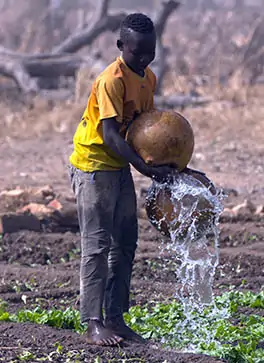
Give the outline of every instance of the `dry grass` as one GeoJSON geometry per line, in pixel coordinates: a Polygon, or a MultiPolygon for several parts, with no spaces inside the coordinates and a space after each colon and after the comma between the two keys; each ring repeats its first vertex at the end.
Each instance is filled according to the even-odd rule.
{"type": "Polygon", "coordinates": [[[40,137],[44,134],[71,132],[75,129],[86,104],[77,104],[73,101],[67,101],[54,103],[46,99],[37,97],[30,101],[30,104],[20,105],[19,109],[14,110],[8,105],[4,103],[0,103],[1,117],[1,121],[0,138],[10,137],[15,138],[25,138],[40,137]]]}
{"type": "MultiPolygon", "coordinates": [[[[264,104],[263,95],[264,86],[239,90],[230,88],[216,91],[213,87],[200,89],[200,93],[213,95],[215,101],[205,107],[193,108],[187,108],[183,113],[189,118],[197,132],[211,133],[213,137],[224,135],[228,140],[230,135],[235,136],[237,131],[243,140],[254,140],[263,141],[264,129],[264,104]]],[[[20,138],[41,137],[41,135],[51,133],[73,133],[79,121],[87,101],[87,88],[82,83],[80,87],[83,87],[84,93],[79,93],[78,98],[72,98],[71,100],[55,102],[38,96],[31,100],[25,104],[10,103],[0,102],[1,118],[1,122],[0,137],[11,137],[20,138]]],[[[171,87],[166,89],[166,93],[174,93],[185,92],[189,90],[188,82],[181,77],[177,83],[176,79],[171,87]]]]}
{"type": "MultiPolygon", "coordinates": [[[[264,148],[263,144],[264,132],[264,109],[263,86],[258,89],[249,89],[246,102],[238,103],[226,96],[227,90],[214,92],[215,101],[205,107],[187,108],[182,112],[191,122],[195,136],[195,148],[190,166],[203,171],[218,185],[232,187],[240,191],[252,194],[250,198],[263,199],[264,148]]],[[[56,183],[60,185],[67,180],[66,169],[68,158],[72,150],[72,138],[85,106],[85,102],[76,103],[73,97],[72,101],[58,102],[48,101],[37,97],[29,103],[24,105],[16,99],[0,103],[1,117],[0,140],[2,171],[0,175],[0,185],[20,185],[56,183]]],[[[138,184],[142,186],[142,175],[138,184]]],[[[204,89],[205,94],[209,91],[204,89]]]]}

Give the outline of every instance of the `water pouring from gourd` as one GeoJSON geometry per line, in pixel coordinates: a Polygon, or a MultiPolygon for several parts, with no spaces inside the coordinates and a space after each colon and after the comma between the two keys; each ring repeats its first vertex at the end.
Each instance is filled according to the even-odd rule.
{"type": "Polygon", "coordinates": [[[212,286],[215,269],[218,263],[218,220],[223,208],[221,194],[216,189],[213,184],[203,173],[186,168],[191,158],[194,147],[194,136],[190,123],[179,113],[172,111],[153,111],[140,115],[132,124],[127,133],[127,141],[142,158],[148,163],[154,165],[168,164],[177,166],[179,173],[170,181],[163,184],[153,181],[146,199],[146,212],[151,223],[166,239],[166,247],[180,262],[176,274],[182,285],[176,296],[182,301],[187,318],[189,312],[195,307],[200,309],[213,302],[213,295],[212,286]]]}

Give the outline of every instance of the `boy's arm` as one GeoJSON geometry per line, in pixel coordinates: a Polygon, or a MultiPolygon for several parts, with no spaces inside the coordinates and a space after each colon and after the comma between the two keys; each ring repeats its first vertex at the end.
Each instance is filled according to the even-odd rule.
{"type": "Polygon", "coordinates": [[[174,174],[178,171],[176,169],[168,166],[157,166],[155,167],[147,165],[133,150],[123,138],[119,133],[120,123],[114,118],[110,118],[101,120],[103,127],[103,134],[104,142],[115,152],[121,156],[135,167],[140,173],[144,175],[155,179],[161,182],[166,180],[169,174],[174,174]]]}
{"type": "Polygon", "coordinates": [[[159,181],[165,181],[169,174],[176,173],[176,169],[166,166],[153,167],[149,166],[136,154],[119,133],[120,128],[122,124],[123,114],[123,101],[125,90],[122,80],[113,76],[108,74],[106,75],[97,82],[96,89],[96,94],[98,102],[99,111],[103,129],[103,137],[104,141],[111,149],[130,163],[141,173],[146,176],[154,178],[159,181]]]}

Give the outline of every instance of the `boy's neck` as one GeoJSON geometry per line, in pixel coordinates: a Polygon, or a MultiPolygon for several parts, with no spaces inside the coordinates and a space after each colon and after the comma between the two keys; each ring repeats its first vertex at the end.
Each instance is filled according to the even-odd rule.
{"type": "Polygon", "coordinates": [[[125,60],[123,57],[123,55],[120,56],[121,59],[128,68],[132,71],[138,75],[143,78],[145,75],[145,71],[138,71],[130,66],[125,60]]]}

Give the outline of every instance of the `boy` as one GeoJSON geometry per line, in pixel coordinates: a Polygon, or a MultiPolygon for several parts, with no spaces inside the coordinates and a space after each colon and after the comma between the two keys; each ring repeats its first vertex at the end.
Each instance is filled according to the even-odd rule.
{"type": "Polygon", "coordinates": [[[120,38],[116,43],[122,55],[102,72],[94,82],[87,106],[74,137],[74,150],[70,158],[70,173],[72,184],[76,197],[81,236],[80,307],[81,321],[88,323],[87,337],[88,343],[99,345],[116,345],[125,339],[143,342],[142,338],[130,329],[123,320],[123,313],[128,311],[131,273],[138,235],[136,201],[135,190],[130,170],[129,163],[145,176],[162,180],[173,171],[169,166],[150,167],[129,147],[124,138],[128,124],[133,121],[136,115],[153,108],[153,97],[156,81],[155,76],[148,66],[155,57],[156,36],[153,23],[148,17],[140,13],[129,14],[121,25],[120,38]],[[103,307],[105,312],[104,320],[102,311],[103,307]]]}

